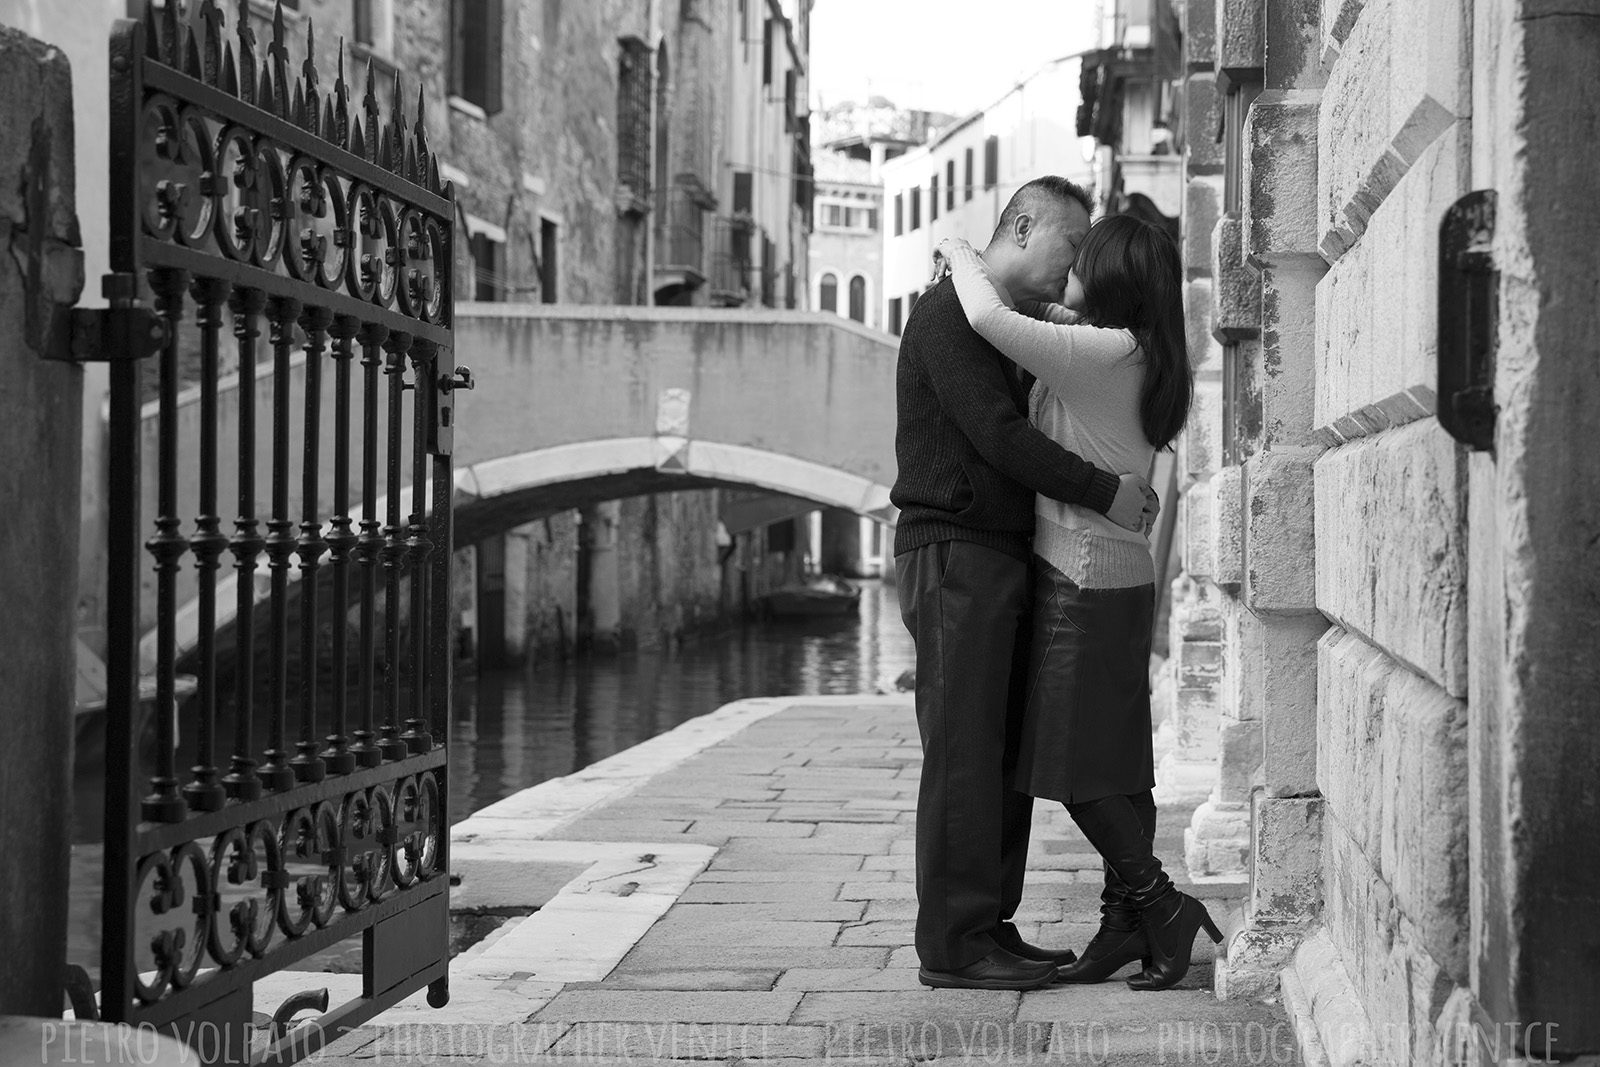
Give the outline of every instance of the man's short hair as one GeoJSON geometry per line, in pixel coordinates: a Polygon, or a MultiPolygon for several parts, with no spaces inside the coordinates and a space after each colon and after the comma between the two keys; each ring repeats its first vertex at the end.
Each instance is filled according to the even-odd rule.
{"type": "Polygon", "coordinates": [[[1017,189],[1002,212],[991,240],[996,240],[1010,231],[1019,215],[1027,214],[1037,219],[1042,218],[1049,210],[1073,202],[1082,206],[1087,215],[1093,216],[1093,201],[1088,191],[1075,182],[1057,175],[1045,175],[1029,181],[1017,189]]]}

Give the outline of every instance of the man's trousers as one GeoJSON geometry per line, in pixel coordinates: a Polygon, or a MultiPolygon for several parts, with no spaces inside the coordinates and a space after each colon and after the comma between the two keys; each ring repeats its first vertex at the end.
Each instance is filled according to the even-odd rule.
{"type": "MultiPolygon", "coordinates": [[[[916,711],[924,758],[916,819],[917,952],[924,968],[953,971],[984,957],[996,947],[996,928],[1010,922],[1022,895],[1033,799],[1006,786],[1015,763],[1022,716],[1031,617],[1029,565],[1011,555],[969,542],[954,540],[928,544],[895,557],[901,614],[916,646],[916,711]]],[[[1015,927],[1003,931],[1014,941],[1015,927]]]]}

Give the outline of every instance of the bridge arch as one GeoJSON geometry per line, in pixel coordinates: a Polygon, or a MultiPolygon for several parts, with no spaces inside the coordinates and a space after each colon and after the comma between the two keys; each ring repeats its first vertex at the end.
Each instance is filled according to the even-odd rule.
{"type": "Polygon", "coordinates": [[[465,544],[555,512],[595,502],[636,495],[715,487],[758,488],[815,501],[821,507],[837,507],[892,525],[898,513],[889,500],[889,487],[868,477],[801,458],[745,445],[655,436],[587,441],[551,446],[476,464],[457,473],[456,529],[458,543],[465,544]]]}

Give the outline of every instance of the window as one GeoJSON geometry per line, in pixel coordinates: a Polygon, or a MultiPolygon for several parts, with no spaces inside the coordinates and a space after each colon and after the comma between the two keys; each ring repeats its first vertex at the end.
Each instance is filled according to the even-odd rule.
{"type": "Polygon", "coordinates": [[[501,68],[503,13],[501,0],[451,0],[452,42],[450,69],[452,94],[480,108],[488,115],[497,114],[502,108],[501,68]]]}
{"type": "Polygon", "coordinates": [[[542,303],[551,304],[558,302],[558,222],[548,218],[540,218],[540,254],[538,262],[540,297],[542,303]]]}
{"type": "Polygon", "coordinates": [[[905,313],[908,321],[919,298],[920,294],[918,290],[913,290],[909,295],[905,304],[905,313]]]}
{"type": "Polygon", "coordinates": [[[946,210],[954,210],[956,203],[956,165],[953,159],[947,162],[946,173],[946,210]]]}
{"type": "Polygon", "coordinates": [[[620,40],[617,93],[618,184],[640,202],[649,196],[651,182],[650,169],[651,134],[650,48],[636,36],[620,40]]]}
{"type": "Polygon", "coordinates": [[[970,147],[965,150],[965,200],[970,201],[974,195],[974,150],[970,147]]]}
{"type": "Polygon", "coordinates": [[[763,75],[762,82],[764,86],[772,85],[774,56],[775,22],[773,18],[767,17],[764,24],[763,57],[763,75]]]}
{"type": "Polygon", "coordinates": [[[891,298],[888,303],[889,332],[898,337],[902,332],[902,301],[898,298],[891,298]]]}
{"type": "Polygon", "coordinates": [[[1250,106],[1261,91],[1260,83],[1236,83],[1230,90],[1225,99],[1223,132],[1225,156],[1224,187],[1224,211],[1236,216],[1242,209],[1242,189],[1244,154],[1244,128],[1250,106]]]}
{"type": "Polygon", "coordinates": [[[896,236],[900,235],[904,232],[903,223],[903,194],[896,193],[894,204],[894,233],[896,236]]]}
{"type": "Polygon", "coordinates": [[[751,214],[753,210],[753,186],[752,173],[748,171],[735,171],[733,175],[733,213],[751,214]]]}
{"type": "Polygon", "coordinates": [[[776,307],[775,278],[774,266],[776,257],[776,247],[772,239],[763,236],[761,270],[761,299],[764,306],[771,308],[776,307]]]}
{"type": "Polygon", "coordinates": [[[797,104],[798,80],[798,71],[791,69],[785,72],[785,109],[784,120],[786,133],[793,133],[797,123],[798,113],[797,104]]]}
{"type": "Polygon", "coordinates": [[[929,213],[930,222],[938,218],[939,210],[939,176],[936,172],[931,178],[930,186],[929,213]]]}
{"type": "Polygon", "coordinates": [[[879,229],[878,216],[878,211],[874,208],[870,208],[866,210],[866,228],[871,231],[875,232],[879,229]]]}
{"type": "Polygon", "coordinates": [[[477,301],[494,302],[505,299],[504,272],[504,243],[486,232],[478,231],[471,234],[469,243],[474,275],[473,299],[477,301]]]}
{"type": "Polygon", "coordinates": [[[850,279],[848,297],[849,301],[848,310],[849,318],[860,323],[865,323],[866,293],[866,281],[864,276],[857,274],[850,279]]]}
{"type": "Polygon", "coordinates": [[[819,309],[828,312],[837,312],[838,283],[837,276],[830,272],[823,275],[821,280],[819,294],[819,309]]]}
{"type": "Polygon", "coordinates": [[[999,136],[989,136],[985,142],[984,177],[984,186],[986,190],[995,187],[998,183],[999,155],[999,136]]]}
{"type": "Polygon", "coordinates": [[[910,191],[910,218],[909,227],[913,232],[921,226],[921,187],[913,187],[910,191]]]}

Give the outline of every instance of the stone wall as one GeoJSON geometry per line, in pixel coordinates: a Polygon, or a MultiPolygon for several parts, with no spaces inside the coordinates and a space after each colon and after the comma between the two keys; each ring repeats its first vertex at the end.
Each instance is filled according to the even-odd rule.
{"type": "Polygon", "coordinates": [[[1473,1063],[1596,1051],[1600,1037],[1592,1011],[1597,935],[1569,921],[1596,901],[1591,768],[1600,751],[1591,723],[1597,682],[1600,460],[1594,458],[1596,359],[1599,222],[1575,205],[1600,156],[1599,19],[1520,0],[1188,0],[1189,187],[1184,233],[1191,346],[1202,371],[1194,421],[1186,435],[1184,606],[1210,598],[1220,604],[1220,636],[1197,624],[1182,634],[1181,679],[1219,643],[1217,788],[1190,828],[1190,866],[1218,870],[1226,804],[1250,801],[1249,907],[1217,970],[1218,994],[1283,992],[1312,1059],[1336,1063],[1473,1063]],[[1498,191],[1498,220],[1489,251],[1500,274],[1494,398],[1500,412],[1492,452],[1470,453],[1438,421],[1439,230],[1447,209],[1471,188],[1498,191]],[[1224,345],[1218,402],[1204,370],[1213,341],[1224,345]],[[1196,137],[1221,117],[1222,144],[1196,137]]]}
{"type": "Polygon", "coordinates": [[[7,945],[7,965],[0,969],[0,1014],[59,1016],[66,941],[66,894],[71,806],[70,779],[75,671],[74,649],[82,372],[76,365],[46,361],[47,350],[66,341],[58,315],[77,300],[83,282],[75,199],[71,72],[64,54],[5,26],[0,31],[0,192],[0,332],[7,340],[0,348],[0,454],[0,506],[10,518],[0,524],[0,646],[5,656],[0,716],[13,757],[0,781],[0,847],[11,860],[0,867],[0,943],[7,945]]]}

